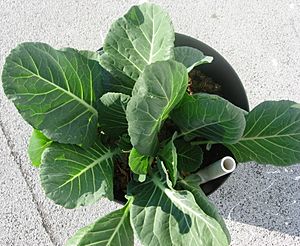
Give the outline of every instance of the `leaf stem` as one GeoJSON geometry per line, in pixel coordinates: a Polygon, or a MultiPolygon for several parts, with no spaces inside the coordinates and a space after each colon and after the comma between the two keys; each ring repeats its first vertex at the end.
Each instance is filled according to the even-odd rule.
{"type": "Polygon", "coordinates": [[[132,151],[130,150],[121,150],[122,153],[130,153],[132,151]]]}
{"type": "Polygon", "coordinates": [[[205,141],[197,141],[191,142],[191,145],[195,145],[210,144],[218,144],[216,142],[207,140],[203,140],[205,141]]]}
{"type": "Polygon", "coordinates": [[[175,139],[177,139],[184,136],[185,135],[187,134],[184,133],[179,133],[181,134],[177,135],[175,139]]]}

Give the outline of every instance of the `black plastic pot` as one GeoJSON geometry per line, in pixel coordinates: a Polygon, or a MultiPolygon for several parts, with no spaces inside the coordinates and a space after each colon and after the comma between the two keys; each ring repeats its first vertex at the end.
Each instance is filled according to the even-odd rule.
{"type": "MultiPolygon", "coordinates": [[[[226,99],[235,105],[249,112],[249,106],[248,101],[245,90],[238,76],[231,66],[219,53],[209,46],[200,41],[188,36],[182,34],[176,33],[175,46],[187,46],[195,48],[200,50],[206,55],[212,56],[214,59],[211,64],[204,64],[196,68],[211,78],[216,82],[221,85],[222,91],[222,97],[226,99]]],[[[210,164],[220,159],[225,156],[231,156],[234,158],[233,154],[225,147],[221,145],[213,145],[210,151],[205,151],[204,156],[205,156],[204,163],[206,164],[210,164]]],[[[217,190],[226,180],[230,174],[224,176],[201,185],[201,187],[207,196],[217,190]]]]}
{"type": "MultiPolygon", "coordinates": [[[[249,111],[248,101],[245,90],[238,76],[231,66],[219,53],[209,46],[200,41],[188,36],[182,34],[176,33],[175,40],[175,46],[187,46],[195,48],[200,50],[206,55],[212,56],[214,58],[212,64],[204,64],[196,68],[199,70],[209,77],[210,77],[216,82],[221,85],[222,91],[222,97],[228,100],[235,105],[247,111],[249,111]]],[[[210,164],[226,156],[231,156],[234,158],[233,154],[225,147],[219,144],[215,144],[217,145],[213,145],[209,152],[204,149],[203,148],[204,154],[203,166],[210,164]]],[[[206,195],[210,195],[215,191],[226,181],[230,174],[224,176],[206,183],[201,186],[206,195]]],[[[114,194],[116,202],[125,203],[126,201],[124,194],[114,194]]],[[[102,52],[102,47],[98,51],[102,52]]]]}

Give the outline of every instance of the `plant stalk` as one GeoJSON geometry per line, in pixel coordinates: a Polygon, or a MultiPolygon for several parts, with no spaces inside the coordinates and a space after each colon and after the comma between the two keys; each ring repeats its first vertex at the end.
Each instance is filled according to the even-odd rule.
{"type": "Polygon", "coordinates": [[[207,140],[203,140],[205,141],[197,141],[191,142],[191,145],[195,145],[210,144],[218,144],[216,142],[207,140]]]}

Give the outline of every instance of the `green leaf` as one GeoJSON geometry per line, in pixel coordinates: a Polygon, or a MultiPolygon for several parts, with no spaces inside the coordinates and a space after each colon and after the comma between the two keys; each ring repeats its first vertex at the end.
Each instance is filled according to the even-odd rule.
{"type": "Polygon", "coordinates": [[[124,78],[124,80],[117,79],[114,77],[100,65],[101,57],[101,56],[105,56],[107,54],[104,54],[103,50],[99,51],[79,50],[80,54],[91,60],[97,61],[99,64],[101,72],[101,83],[103,87],[103,92],[101,95],[105,94],[107,92],[113,92],[122,93],[127,95],[131,95],[132,87],[128,88],[122,84],[126,83],[126,81],[127,77],[124,78]]]}
{"type": "Polygon", "coordinates": [[[134,83],[147,65],[158,61],[167,60],[174,57],[173,51],[175,36],[171,21],[167,13],[158,6],[150,3],[145,3],[138,6],[134,6],[122,17],[113,23],[107,35],[103,46],[105,53],[101,57],[101,65],[113,75],[122,81],[120,92],[127,94],[132,90],[134,83]]]}
{"type": "MultiPolygon", "coordinates": [[[[97,51],[80,50],[79,53],[84,56],[88,59],[93,60],[99,63],[100,68],[101,72],[101,76],[103,89],[103,93],[100,94],[102,95],[108,92],[123,92],[122,84],[123,82],[114,77],[106,70],[100,65],[101,57],[103,55],[105,55],[103,50],[97,51]]],[[[123,93],[130,95],[131,95],[131,89],[130,91],[126,90],[124,90],[125,92],[123,93]]]]}
{"type": "Polygon", "coordinates": [[[169,172],[170,178],[172,182],[173,186],[175,186],[178,177],[177,170],[177,153],[176,148],[174,144],[174,140],[175,140],[177,136],[177,132],[175,132],[170,141],[165,144],[163,148],[159,153],[159,157],[163,160],[165,165],[166,165],[167,169],[169,172]]]}
{"type": "Polygon", "coordinates": [[[180,182],[179,180],[179,185],[184,189],[190,191],[193,195],[198,206],[209,216],[213,218],[219,223],[227,237],[228,244],[230,244],[231,238],[230,234],[226,226],[226,224],[222,217],[219,213],[217,208],[209,199],[201,189],[199,186],[195,186],[183,180],[181,180],[180,182]]]}
{"type": "Polygon", "coordinates": [[[154,156],[158,148],[158,139],[157,135],[162,126],[163,123],[167,118],[172,110],[181,100],[186,90],[188,81],[188,76],[186,68],[181,64],[173,60],[157,62],[147,66],[136,83],[133,90],[131,99],[128,104],[126,113],[129,127],[128,131],[131,138],[131,143],[140,153],[145,155],[154,156]]]}
{"type": "Polygon", "coordinates": [[[204,137],[212,141],[219,143],[236,143],[242,135],[245,128],[245,120],[243,111],[226,100],[216,95],[213,95],[202,93],[191,95],[190,97],[187,93],[179,106],[173,111],[171,116],[173,120],[180,128],[186,140],[190,140],[196,137],[204,137]]]}
{"type": "Polygon", "coordinates": [[[123,82],[114,77],[100,65],[101,56],[105,54],[104,53],[103,50],[98,51],[94,51],[82,50],[78,52],[84,56],[88,59],[93,60],[99,63],[100,70],[103,89],[102,87],[103,93],[100,94],[102,95],[108,92],[123,92],[129,95],[131,95],[131,90],[127,90],[122,88],[122,84],[123,82]]]}
{"type": "Polygon", "coordinates": [[[135,174],[139,174],[144,175],[142,174],[147,174],[149,166],[151,165],[150,161],[150,157],[142,155],[134,148],[132,148],[132,149],[129,156],[129,164],[131,171],[135,173],[135,174]]]}
{"type": "Polygon", "coordinates": [[[293,105],[290,107],[300,109],[300,104],[297,103],[293,105]]]}
{"type": "Polygon", "coordinates": [[[39,167],[41,163],[41,158],[44,151],[52,142],[51,140],[50,140],[46,137],[39,131],[35,129],[34,129],[32,133],[32,135],[29,142],[28,151],[29,157],[34,167],[39,167]]]}
{"type": "Polygon", "coordinates": [[[108,149],[99,142],[95,142],[92,147],[85,149],[74,145],[70,145],[54,143],[44,151],[40,173],[41,183],[47,196],[57,204],[61,205],[67,208],[72,208],[92,204],[96,202],[103,196],[113,199],[113,163],[112,158],[115,153],[108,149]]]}
{"type": "Polygon", "coordinates": [[[96,61],[99,63],[100,61],[101,54],[99,52],[95,51],[84,50],[80,50],[79,53],[83,56],[84,56],[88,59],[96,61]]]}
{"type": "Polygon", "coordinates": [[[81,229],[73,236],[67,241],[65,246],[85,246],[89,245],[106,246],[120,246],[124,245],[129,246],[134,246],[134,237],[132,228],[130,224],[130,220],[129,213],[131,204],[130,200],[124,207],[118,210],[114,211],[107,215],[101,218],[95,222],[81,229]]]}
{"type": "MultiPolygon", "coordinates": [[[[106,89],[109,89],[108,84],[111,83],[111,78],[110,80],[111,75],[108,76],[109,73],[100,65],[99,60],[101,55],[98,51],[78,50],[72,48],[66,47],[59,50],[61,51],[73,53],[77,53],[86,58],[90,61],[96,64],[98,70],[99,71],[96,71],[102,75],[97,77],[97,84],[98,86],[95,85],[93,89],[94,91],[95,96],[100,98],[101,96],[107,92],[106,89]]],[[[98,112],[99,109],[99,103],[98,98],[95,98],[95,107],[98,112]]]]}
{"type": "Polygon", "coordinates": [[[228,245],[226,237],[221,227],[216,220],[206,215],[197,204],[192,194],[188,191],[177,191],[171,188],[166,184],[166,180],[160,179],[156,173],[150,180],[149,178],[143,183],[133,183],[129,190],[134,197],[130,212],[130,220],[135,233],[139,238],[143,245],[153,246],[160,245],[168,246],[179,245],[209,245],[219,246],[222,245],[228,245]]]}
{"type": "Polygon", "coordinates": [[[98,115],[96,103],[99,99],[101,90],[101,72],[99,64],[80,55],[78,51],[69,48],[62,50],[56,50],[44,43],[24,43],[17,46],[6,59],[3,71],[2,78],[4,90],[6,94],[14,103],[25,120],[36,129],[42,131],[45,136],[49,139],[63,143],[67,143],[88,145],[93,143],[97,136],[97,129],[98,115]]]}
{"type": "Polygon", "coordinates": [[[101,104],[99,112],[99,121],[100,127],[104,132],[110,136],[114,137],[118,137],[124,133],[127,133],[128,125],[126,118],[126,113],[125,113],[128,101],[130,100],[130,96],[124,94],[118,93],[112,93],[110,92],[105,94],[100,98],[101,104]]]}
{"type": "Polygon", "coordinates": [[[239,162],[255,161],[262,164],[271,164],[281,166],[285,166],[295,164],[300,162],[300,110],[299,105],[291,101],[267,101],[260,104],[256,107],[248,114],[246,116],[246,128],[243,136],[238,143],[231,145],[226,145],[232,152],[239,162]]]}
{"type": "Polygon", "coordinates": [[[203,152],[200,146],[198,145],[192,145],[189,143],[181,139],[179,139],[175,141],[176,151],[177,149],[178,165],[178,169],[179,171],[188,172],[193,172],[200,168],[203,158],[203,152]]]}
{"type": "Polygon", "coordinates": [[[205,56],[200,50],[190,47],[186,46],[182,46],[180,47],[176,47],[174,48],[174,52],[175,60],[185,65],[189,73],[194,67],[195,67],[199,65],[207,63],[211,63],[213,61],[213,57],[209,56],[205,56]]]}
{"type": "Polygon", "coordinates": [[[134,86],[135,82],[135,81],[130,78],[123,73],[123,71],[120,71],[115,67],[118,63],[105,53],[104,52],[101,56],[100,61],[101,66],[103,67],[109,76],[106,77],[110,80],[110,84],[106,83],[106,92],[113,92],[122,93],[127,95],[131,95],[133,86],[134,86]]]}

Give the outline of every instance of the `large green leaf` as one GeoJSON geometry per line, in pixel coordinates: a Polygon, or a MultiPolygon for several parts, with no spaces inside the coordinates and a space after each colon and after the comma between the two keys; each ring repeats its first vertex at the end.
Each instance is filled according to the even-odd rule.
{"type": "Polygon", "coordinates": [[[195,66],[196,66],[207,63],[211,63],[213,61],[213,57],[209,56],[205,56],[200,50],[190,47],[186,46],[179,46],[181,47],[176,47],[174,48],[174,52],[175,60],[185,65],[189,73],[195,66]]]}
{"type": "Polygon", "coordinates": [[[93,143],[97,136],[97,131],[98,113],[96,109],[96,103],[100,96],[101,88],[101,72],[99,64],[95,61],[89,60],[77,51],[69,48],[62,50],[56,50],[44,43],[23,43],[16,47],[7,58],[3,71],[2,78],[4,90],[6,94],[14,103],[25,120],[31,124],[36,129],[40,130],[50,139],[63,143],[82,144],[87,145],[93,143]]]}
{"type": "Polygon", "coordinates": [[[103,92],[100,94],[102,95],[108,92],[121,92],[123,91],[129,95],[131,95],[131,90],[129,91],[125,89],[127,88],[124,89],[122,84],[123,82],[114,77],[106,70],[100,65],[101,56],[105,54],[104,53],[103,50],[97,51],[80,50],[80,54],[91,60],[93,60],[99,63],[101,76],[102,80],[102,87],[103,92]]]}
{"type": "Polygon", "coordinates": [[[131,204],[130,200],[124,207],[118,210],[114,211],[107,215],[101,218],[95,222],[77,231],[75,235],[70,238],[67,242],[65,246],[86,246],[90,245],[105,246],[134,246],[134,237],[132,228],[130,224],[130,220],[129,213],[131,204]]]}
{"type": "Polygon", "coordinates": [[[246,117],[246,128],[243,136],[238,143],[231,145],[226,145],[232,152],[238,161],[242,162],[253,161],[264,164],[283,165],[283,166],[298,163],[300,162],[300,110],[299,105],[291,101],[267,101],[262,103],[252,110],[246,117]]]}
{"type": "Polygon", "coordinates": [[[203,159],[203,152],[200,146],[198,145],[192,145],[188,142],[185,141],[181,139],[179,139],[175,141],[176,151],[177,149],[178,162],[177,160],[178,165],[178,169],[179,171],[188,172],[193,172],[199,169],[203,159]]]}
{"type": "Polygon", "coordinates": [[[134,83],[147,65],[157,61],[166,60],[174,57],[173,50],[175,37],[173,27],[170,19],[167,13],[158,6],[150,3],[145,3],[138,6],[134,6],[122,17],[113,23],[108,33],[104,42],[104,49],[105,53],[101,56],[101,65],[109,71],[114,76],[118,77],[123,83],[120,88],[120,91],[128,95],[133,87],[134,83]]]}
{"type": "Polygon", "coordinates": [[[137,81],[132,92],[132,97],[128,104],[126,113],[129,126],[128,132],[131,138],[131,143],[141,154],[148,155],[155,155],[158,147],[158,139],[157,135],[162,126],[163,123],[167,118],[172,109],[180,102],[186,90],[188,81],[188,76],[186,68],[181,64],[172,60],[157,62],[147,66],[137,81]]]}
{"type": "Polygon", "coordinates": [[[108,77],[110,81],[110,84],[105,84],[107,89],[106,91],[122,93],[127,95],[131,95],[133,86],[134,86],[135,82],[135,81],[128,77],[121,71],[117,70],[116,65],[118,64],[117,61],[113,60],[107,53],[103,53],[101,56],[100,61],[101,66],[104,67],[110,76],[108,77]]]}
{"type": "Polygon", "coordinates": [[[122,135],[123,133],[127,133],[128,125],[126,118],[126,113],[125,113],[128,101],[130,100],[130,96],[124,94],[118,93],[106,93],[100,98],[101,104],[99,111],[99,123],[100,127],[104,132],[110,136],[118,137],[122,135]]]}
{"type": "Polygon", "coordinates": [[[245,120],[243,111],[226,100],[216,95],[213,95],[202,93],[201,93],[190,96],[186,94],[179,107],[178,107],[173,111],[171,116],[173,120],[180,128],[186,139],[189,140],[199,136],[207,138],[209,140],[220,143],[234,143],[238,141],[242,135],[245,128],[245,120]]]}
{"type": "Polygon", "coordinates": [[[152,178],[147,180],[143,183],[135,183],[130,186],[129,191],[133,194],[134,198],[130,213],[130,218],[132,226],[136,234],[144,245],[153,246],[160,245],[169,246],[178,245],[178,246],[187,244],[192,245],[212,245],[216,246],[223,245],[228,245],[226,236],[217,221],[205,214],[197,204],[192,194],[188,191],[177,191],[169,187],[164,179],[160,178],[158,174],[154,174],[152,178]]]}
{"type": "Polygon", "coordinates": [[[95,142],[92,147],[84,149],[79,146],[54,143],[44,151],[41,168],[40,175],[42,185],[48,198],[52,199],[55,203],[63,206],[67,208],[73,208],[94,203],[104,196],[113,199],[113,162],[112,160],[114,153],[99,142],[95,142]]]}
{"type": "Polygon", "coordinates": [[[40,167],[42,154],[47,147],[53,142],[46,137],[39,131],[35,129],[34,129],[32,133],[32,135],[29,142],[28,151],[29,157],[34,167],[40,167]]]}
{"type": "Polygon", "coordinates": [[[226,235],[229,244],[230,244],[231,238],[230,234],[226,226],[226,224],[222,217],[219,213],[217,208],[209,199],[201,189],[198,185],[195,185],[191,183],[189,183],[184,180],[179,180],[179,184],[182,188],[191,192],[194,196],[195,200],[200,208],[209,216],[213,218],[219,223],[223,230],[226,235]]]}
{"type": "Polygon", "coordinates": [[[132,148],[132,149],[129,156],[129,164],[131,171],[137,174],[147,174],[149,166],[151,165],[150,161],[150,157],[142,155],[134,148],[132,148]]]}
{"type": "Polygon", "coordinates": [[[159,156],[162,161],[163,159],[165,166],[166,164],[167,169],[169,172],[170,178],[172,182],[173,186],[175,186],[177,179],[178,176],[177,171],[177,151],[174,142],[175,138],[176,140],[177,132],[175,132],[172,137],[170,141],[167,142],[159,153],[159,156]]]}

